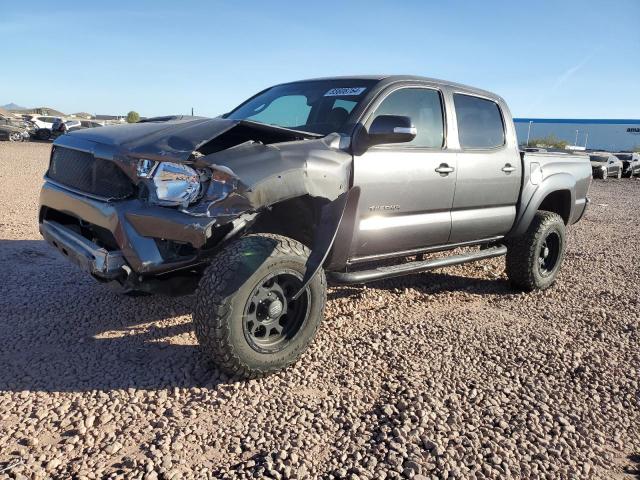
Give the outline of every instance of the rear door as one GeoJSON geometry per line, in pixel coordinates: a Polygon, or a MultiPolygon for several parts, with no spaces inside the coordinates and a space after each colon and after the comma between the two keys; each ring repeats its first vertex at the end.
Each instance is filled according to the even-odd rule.
{"type": "Polygon", "coordinates": [[[362,121],[367,129],[377,115],[394,115],[409,116],[417,130],[417,137],[412,142],[390,145],[380,145],[369,148],[365,153],[354,157],[354,185],[360,186],[361,192],[351,253],[352,260],[419,249],[428,246],[446,244],[451,230],[451,213],[456,177],[456,155],[446,150],[446,118],[442,93],[438,88],[421,85],[402,85],[389,88],[379,97],[362,121]]]}
{"type": "Polygon", "coordinates": [[[508,112],[503,112],[499,104],[491,99],[467,93],[452,91],[452,98],[454,106],[459,145],[457,164],[458,171],[452,213],[451,243],[467,242],[504,235],[510,230],[515,220],[517,203],[521,185],[522,167],[512,122],[505,122],[508,112]]]}

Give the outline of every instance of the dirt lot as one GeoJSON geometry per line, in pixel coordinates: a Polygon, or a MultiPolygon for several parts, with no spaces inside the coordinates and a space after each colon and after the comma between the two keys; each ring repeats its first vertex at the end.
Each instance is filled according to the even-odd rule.
{"type": "Polygon", "coordinates": [[[40,239],[37,229],[37,198],[50,147],[46,144],[0,144],[0,267],[3,271],[0,320],[0,478],[505,478],[635,478],[640,476],[640,311],[640,180],[596,181],[591,190],[592,205],[582,222],[570,229],[566,262],[558,283],[551,291],[528,294],[512,292],[505,278],[501,259],[361,287],[331,289],[325,321],[313,346],[290,370],[261,380],[237,381],[221,374],[199,354],[189,320],[193,298],[122,298],[78,270],[40,239]]]}

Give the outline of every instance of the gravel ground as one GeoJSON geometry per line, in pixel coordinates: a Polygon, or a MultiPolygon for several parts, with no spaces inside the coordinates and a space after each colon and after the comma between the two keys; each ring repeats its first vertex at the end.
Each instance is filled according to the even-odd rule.
{"type": "Polygon", "coordinates": [[[595,182],[590,193],[593,202],[583,221],[570,229],[567,257],[558,284],[549,291],[526,294],[510,291],[499,259],[356,288],[337,288],[330,290],[326,318],[312,347],[292,369],[260,380],[240,381],[221,374],[199,354],[189,319],[194,298],[120,297],[78,270],[42,241],[37,232],[37,198],[50,147],[46,144],[7,144],[0,142],[0,245],[0,266],[3,272],[0,319],[0,478],[417,478],[586,478],[619,479],[640,478],[640,409],[639,290],[640,180],[595,182]]]}

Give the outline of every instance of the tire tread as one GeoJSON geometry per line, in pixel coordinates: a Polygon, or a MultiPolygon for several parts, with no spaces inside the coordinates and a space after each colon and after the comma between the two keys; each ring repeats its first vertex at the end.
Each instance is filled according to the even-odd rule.
{"type": "MultiPolygon", "coordinates": [[[[232,375],[250,378],[259,376],[285,368],[297,360],[298,355],[292,355],[285,363],[261,368],[252,367],[245,363],[237,353],[231,341],[229,325],[233,311],[231,302],[238,289],[249,279],[239,270],[241,263],[237,260],[247,251],[262,251],[267,259],[292,255],[307,258],[310,252],[303,244],[285,236],[274,234],[252,234],[244,237],[230,244],[220,252],[206,270],[200,282],[193,316],[194,330],[201,347],[220,369],[232,375]]],[[[326,299],[326,279],[322,269],[319,273],[323,298],[320,299],[323,310],[326,299]]],[[[304,351],[314,338],[321,322],[318,321],[304,346],[296,351],[304,351]]]]}

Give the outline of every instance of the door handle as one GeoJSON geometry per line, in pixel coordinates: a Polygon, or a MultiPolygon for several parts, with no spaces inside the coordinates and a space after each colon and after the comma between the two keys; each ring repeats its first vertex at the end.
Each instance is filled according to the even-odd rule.
{"type": "Polygon", "coordinates": [[[455,170],[454,168],[445,163],[442,163],[434,171],[438,173],[442,175],[440,176],[445,176],[451,173],[455,170]]]}
{"type": "Polygon", "coordinates": [[[501,170],[506,173],[510,173],[516,171],[516,167],[513,167],[511,164],[507,163],[501,170]]]}

